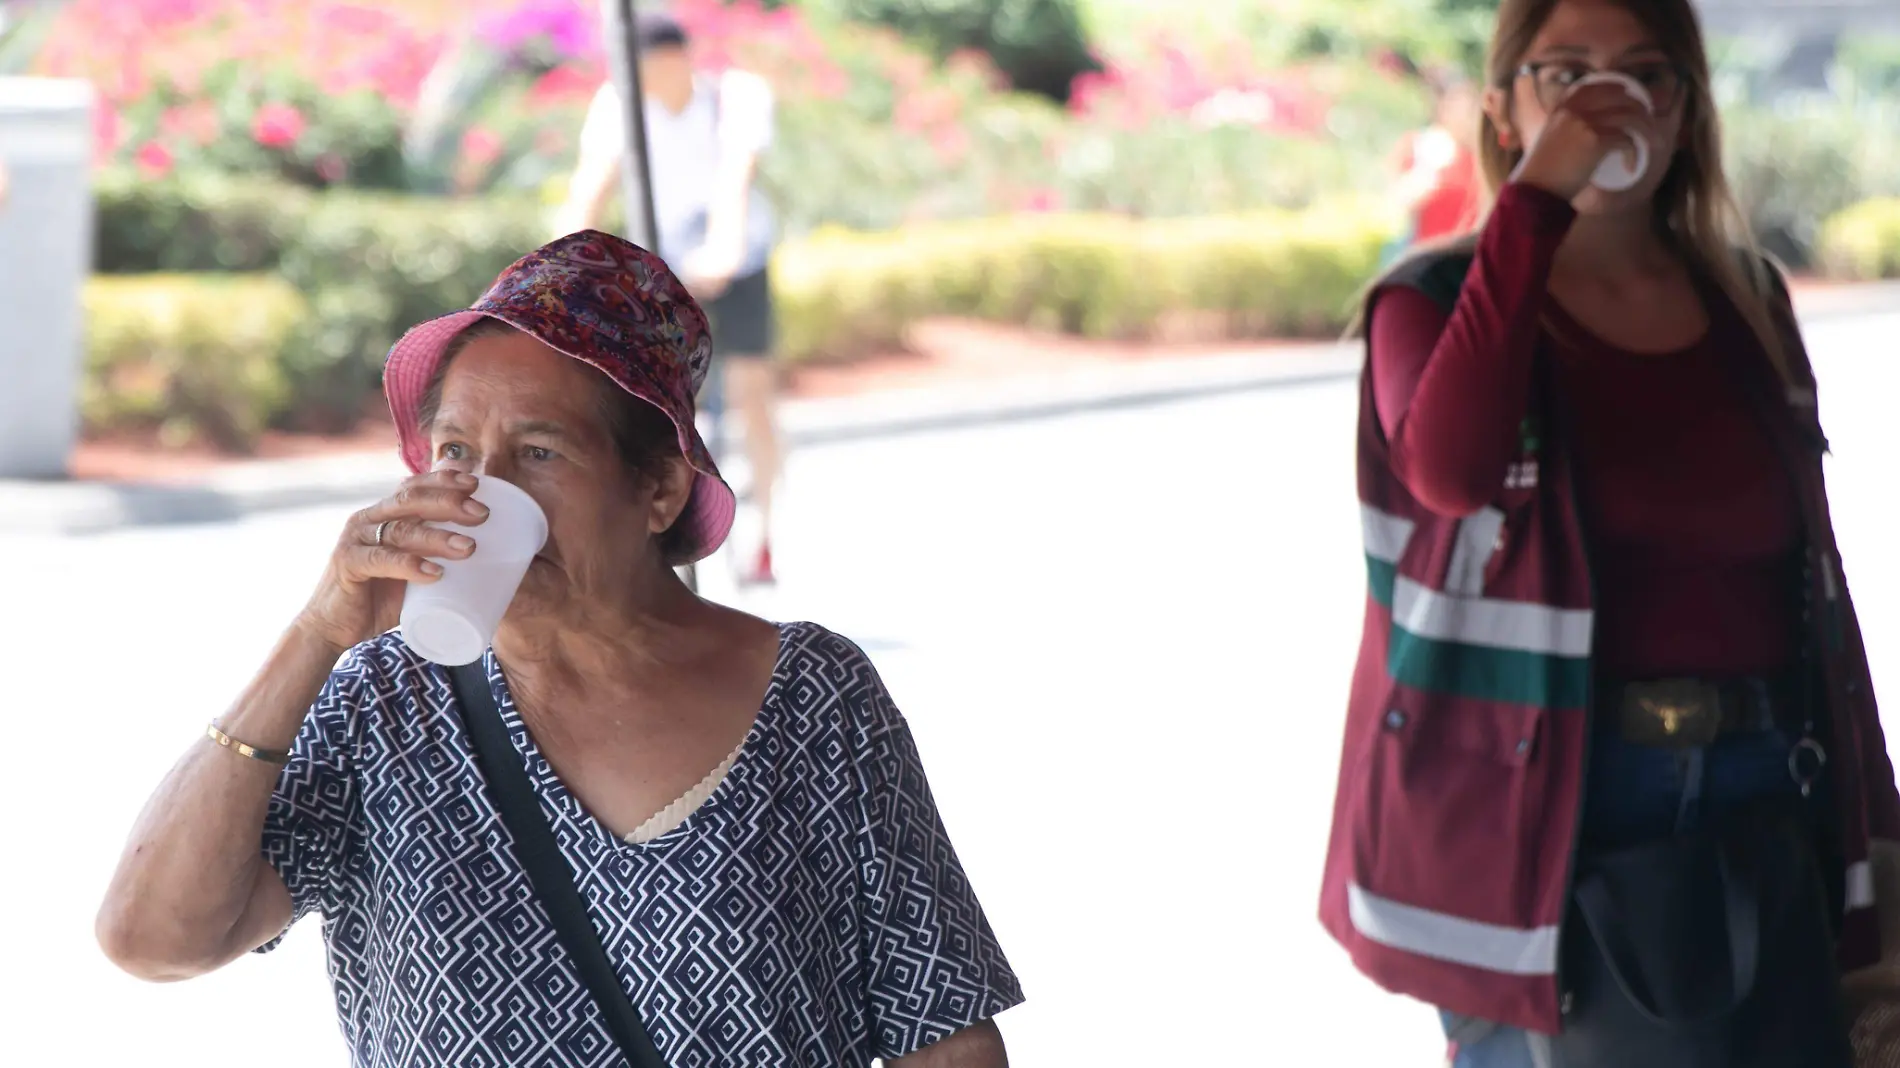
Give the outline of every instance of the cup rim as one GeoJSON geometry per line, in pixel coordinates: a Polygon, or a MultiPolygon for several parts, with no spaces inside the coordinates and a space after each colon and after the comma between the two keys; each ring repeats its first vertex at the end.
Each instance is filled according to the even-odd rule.
{"type": "Polygon", "coordinates": [[[528,555],[532,556],[539,553],[544,547],[550,530],[545,510],[527,491],[509,481],[491,474],[477,474],[477,488],[471,496],[479,495],[491,485],[500,487],[500,496],[514,499],[517,504],[526,504],[528,509],[524,514],[532,516],[538,532],[534,539],[537,543],[528,555]]]}

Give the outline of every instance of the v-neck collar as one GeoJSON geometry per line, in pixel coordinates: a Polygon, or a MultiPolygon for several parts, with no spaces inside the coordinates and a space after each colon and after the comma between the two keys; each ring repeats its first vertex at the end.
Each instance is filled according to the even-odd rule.
{"type": "Polygon", "coordinates": [[[609,828],[574,795],[543,755],[516,706],[502,667],[492,649],[484,655],[484,668],[503,720],[541,801],[557,815],[579,827],[601,851],[664,849],[693,836],[699,828],[719,818],[731,805],[740,780],[751,777],[766,733],[774,728],[782,702],[780,696],[788,684],[794,637],[790,624],[779,624],[779,646],[774,669],[760,708],[738,747],[730,768],[712,793],[674,828],[644,843],[632,843],[609,828]]]}

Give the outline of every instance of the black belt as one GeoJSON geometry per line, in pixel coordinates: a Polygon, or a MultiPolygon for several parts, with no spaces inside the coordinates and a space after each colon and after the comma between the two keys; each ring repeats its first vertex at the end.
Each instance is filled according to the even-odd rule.
{"type": "Polygon", "coordinates": [[[1800,731],[1801,719],[1798,685],[1788,681],[1743,677],[1727,679],[1684,678],[1627,682],[1605,687],[1598,723],[1631,743],[1671,748],[1705,747],[1724,735],[1762,732],[1785,726],[1800,731]]]}

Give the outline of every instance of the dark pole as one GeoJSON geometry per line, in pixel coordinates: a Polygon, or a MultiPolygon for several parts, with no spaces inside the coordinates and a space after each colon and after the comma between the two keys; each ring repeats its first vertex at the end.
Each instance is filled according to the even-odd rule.
{"type": "Polygon", "coordinates": [[[647,249],[657,252],[657,222],[652,198],[638,49],[634,46],[633,33],[637,12],[637,0],[606,0],[609,53],[615,80],[623,101],[628,130],[626,156],[622,170],[629,240],[647,249]]]}
{"type": "MultiPolygon", "coordinates": [[[[651,190],[639,52],[634,40],[637,10],[637,0],[605,0],[604,20],[607,49],[627,124],[626,153],[621,170],[628,237],[632,242],[657,253],[657,222],[651,190]]],[[[681,569],[684,580],[697,593],[696,567],[690,564],[681,569]]]]}

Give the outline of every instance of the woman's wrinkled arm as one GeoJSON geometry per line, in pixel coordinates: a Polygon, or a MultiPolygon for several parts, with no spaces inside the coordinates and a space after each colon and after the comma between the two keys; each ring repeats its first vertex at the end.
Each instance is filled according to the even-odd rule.
{"type": "MultiPolygon", "coordinates": [[[[97,918],[96,933],[105,954],[124,971],[149,981],[176,981],[211,972],[263,944],[282,931],[293,917],[293,900],[283,880],[260,849],[266,815],[282,770],[276,765],[249,758],[204,739],[193,744],[159,786],[133,828],[97,918]]],[[[293,626],[219,725],[232,737],[263,749],[289,749],[339,657],[339,649],[293,626]]]]}
{"type": "Polygon", "coordinates": [[[961,1030],[934,1044],[892,1061],[892,1068],[1008,1068],[1008,1059],[1001,1033],[993,1020],[986,1020],[961,1030]]]}

